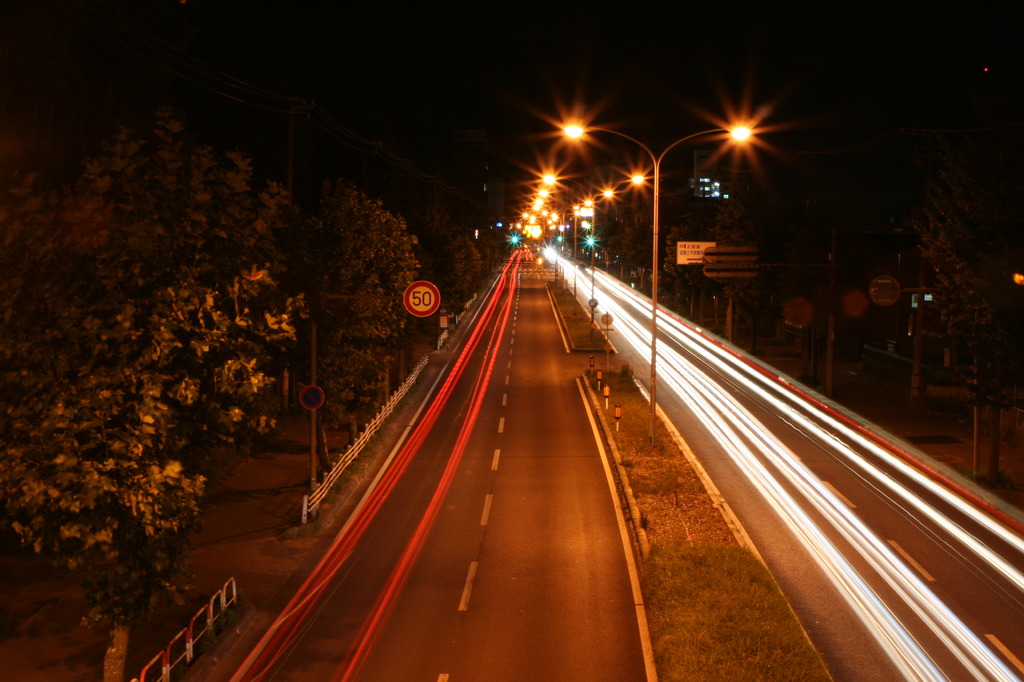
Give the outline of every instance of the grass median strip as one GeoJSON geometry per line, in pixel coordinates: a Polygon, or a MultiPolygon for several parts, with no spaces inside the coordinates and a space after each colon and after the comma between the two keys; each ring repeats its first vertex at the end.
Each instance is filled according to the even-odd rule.
{"type": "Polygon", "coordinates": [[[561,316],[572,347],[577,350],[604,350],[606,343],[605,336],[599,325],[593,325],[591,321],[591,312],[582,308],[572,290],[571,285],[565,286],[559,286],[549,282],[548,287],[551,294],[561,316]]]}
{"type": "MultiPolygon", "coordinates": [[[[618,430],[612,430],[641,514],[641,520],[652,549],[642,568],[641,577],[659,680],[826,680],[831,679],[817,651],[812,646],[769,571],[751,551],[739,544],[698,477],[659,422],[655,448],[649,446],[649,403],[636,387],[629,366],[615,372],[605,373],[603,381],[611,388],[607,406],[600,400],[608,424],[615,424],[615,405],[621,408],[618,430]]],[[[588,380],[597,391],[596,373],[589,372],[588,380]]]]}
{"type": "MultiPolygon", "coordinates": [[[[830,675],[767,568],[752,551],[740,545],[698,476],[659,421],[654,448],[649,443],[649,402],[636,386],[629,365],[603,373],[603,382],[610,387],[610,397],[599,399],[634,494],[651,550],[641,569],[641,581],[658,676],[662,682],[704,680],[830,680],[830,675]]],[[[567,286],[548,285],[575,349],[604,348],[604,334],[591,328],[590,317],[567,286]]],[[[603,386],[597,386],[596,371],[587,370],[587,379],[600,396],[603,386]]]]}

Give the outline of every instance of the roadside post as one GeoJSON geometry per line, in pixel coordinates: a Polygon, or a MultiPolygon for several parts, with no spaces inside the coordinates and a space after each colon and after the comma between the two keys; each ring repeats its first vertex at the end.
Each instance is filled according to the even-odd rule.
{"type": "MultiPolygon", "coordinates": [[[[315,362],[311,372],[311,383],[300,390],[299,399],[300,404],[310,411],[310,494],[316,491],[317,484],[317,458],[316,454],[317,442],[317,410],[325,403],[325,394],[322,388],[315,384],[315,362]]],[[[307,517],[309,494],[303,497],[302,516],[302,524],[306,523],[307,517]]],[[[315,358],[315,326],[314,324],[312,346],[315,358]]]]}
{"type": "Polygon", "coordinates": [[[606,362],[605,371],[609,371],[611,344],[609,334],[614,319],[612,315],[606,312],[601,316],[601,321],[605,326],[605,340],[606,362]]]}

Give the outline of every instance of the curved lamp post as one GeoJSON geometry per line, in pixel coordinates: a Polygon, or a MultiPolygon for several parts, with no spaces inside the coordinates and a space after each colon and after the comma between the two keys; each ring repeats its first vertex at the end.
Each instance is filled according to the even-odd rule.
{"type": "Polygon", "coordinates": [[[602,132],[612,134],[628,140],[639,146],[650,158],[653,164],[653,196],[652,219],[653,227],[651,293],[652,305],[650,373],[650,381],[649,385],[650,397],[649,443],[653,447],[655,443],[656,405],[656,354],[659,258],[658,254],[659,238],[660,165],[667,153],[680,144],[701,136],[717,133],[727,133],[737,140],[746,140],[752,132],[746,128],[737,128],[731,129],[717,128],[690,134],[671,143],[659,154],[655,154],[647,145],[627,134],[611,129],[595,127],[565,126],[562,131],[570,138],[580,138],[587,132],[602,132]]]}

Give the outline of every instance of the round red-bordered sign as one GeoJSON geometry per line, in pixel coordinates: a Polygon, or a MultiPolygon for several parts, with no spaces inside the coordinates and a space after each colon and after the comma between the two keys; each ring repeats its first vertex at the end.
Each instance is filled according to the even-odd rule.
{"type": "Polygon", "coordinates": [[[416,281],[409,285],[404,294],[403,299],[406,310],[412,315],[420,317],[426,317],[436,312],[440,308],[441,298],[439,291],[435,285],[427,281],[416,281]]]}
{"type": "Polygon", "coordinates": [[[319,387],[312,384],[301,389],[299,396],[299,401],[301,405],[307,409],[312,410],[319,409],[325,403],[325,392],[319,387]]]}

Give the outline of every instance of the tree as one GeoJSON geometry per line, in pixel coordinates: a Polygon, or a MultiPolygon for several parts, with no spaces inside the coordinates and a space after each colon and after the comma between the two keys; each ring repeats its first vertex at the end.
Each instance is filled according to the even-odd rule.
{"type": "Polygon", "coordinates": [[[0,256],[0,404],[0,436],[9,447],[0,478],[4,514],[28,546],[82,575],[89,622],[112,630],[103,670],[105,680],[121,680],[130,624],[160,604],[179,597],[187,586],[189,537],[196,528],[206,476],[221,449],[238,447],[273,425],[267,396],[275,363],[289,351],[298,302],[282,295],[275,282],[279,259],[275,242],[285,195],[275,187],[254,194],[248,161],[235,153],[222,160],[208,148],[189,144],[181,123],[162,111],[149,142],[124,129],[109,141],[100,155],[86,161],[84,173],[73,189],[59,194],[36,194],[27,177],[0,212],[4,248],[0,256]]]}
{"type": "Polygon", "coordinates": [[[1024,190],[1024,174],[1018,161],[1024,149],[1024,138],[1018,130],[1003,128],[973,135],[959,144],[941,139],[942,161],[937,180],[931,185],[923,218],[915,224],[922,237],[922,252],[934,269],[941,291],[938,302],[948,338],[973,361],[969,371],[969,385],[975,405],[991,407],[992,427],[988,476],[993,483],[998,478],[999,424],[1006,388],[1021,379],[1022,360],[1018,351],[1024,339],[1024,288],[1014,284],[1014,275],[1024,267],[1024,209],[1018,200],[1024,190]]]}
{"type": "Polygon", "coordinates": [[[704,275],[702,265],[677,265],[677,243],[681,241],[708,241],[712,239],[714,226],[711,220],[703,213],[695,212],[685,218],[681,224],[672,226],[668,231],[664,256],[664,276],[660,281],[659,286],[663,292],[660,296],[674,302],[677,310],[697,319],[702,312],[702,303],[707,294],[720,292],[721,287],[718,282],[704,275]]]}
{"type": "MultiPolygon", "coordinates": [[[[652,229],[650,224],[643,224],[636,220],[627,222],[616,219],[605,223],[601,227],[602,237],[606,249],[616,254],[622,263],[630,269],[634,268],[638,270],[640,275],[640,289],[646,289],[650,287],[645,278],[645,273],[649,272],[651,264],[651,251],[652,229]]],[[[583,253],[582,245],[577,245],[577,253],[583,253]]]]}
{"type": "Polygon", "coordinates": [[[446,194],[438,187],[431,187],[418,226],[420,230],[417,245],[422,268],[422,276],[431,280],[441,291],[445,307],[451,310],[461,310],[479,289],[485,274],[489,270],[491,254],[485,254],[470,237],[471,230],[453,221],[446,200],[451,201],[452,197],[446,194]]]}
{"type": "MultiPolygon", "coordinates": [[[[749,246],[758,248],[759,260],[770,262],[777,259],[777,255],[770,246],[766,237],[776,211],[770,203],[756,194],[743,194],[740,198],[721,204],[715,218],[714,234],[718,244],[724,246],[749,246]]],[[[724,293],[731,301],[735,299],[751,318],[751,350],[756,351],[757,334],[763,314],[770,311],[770,305],[777,290],[774,274],[770,269],[762,268],[754,278],[727,278],[722,281],[724,293]]]]}
{"type": "Polygon", "coordinates": [[[413,253],[415,238],[408,233],[403,220],[384,209],[380,202],[369,198],[349,183],[339,180],[324,185],[319,218],[310,222],[306,229],[304,249],[310,256],[307,272],[311,273],[304,284],[318,328],[318,346],[330,350],[320,354],[318,365],[318,383],[322,383],[327,397],[324,409],[326,418],[337,423],[354,424],[372,417],[387,392],[389,357],[399,346],[408,316],[402,301],[403,292],[414,279],[418,265],[413,253]]]}

